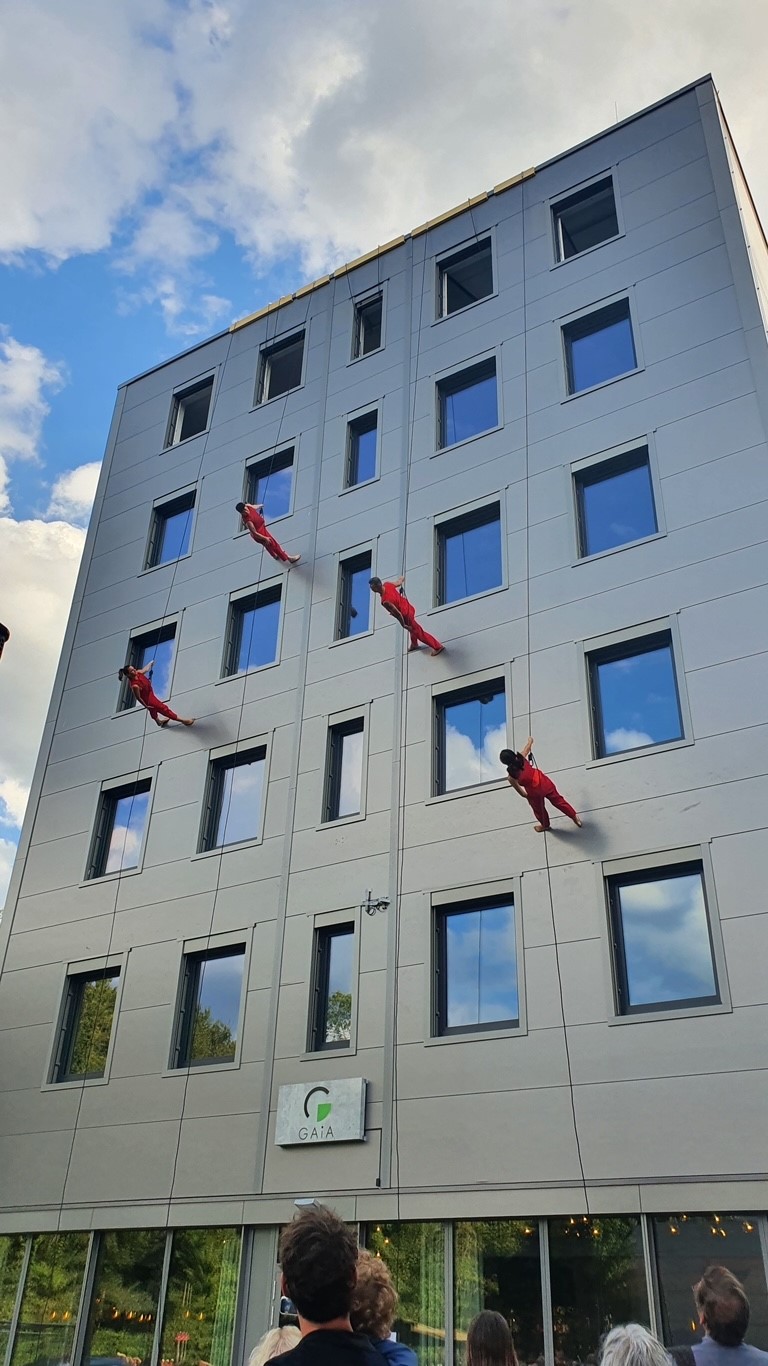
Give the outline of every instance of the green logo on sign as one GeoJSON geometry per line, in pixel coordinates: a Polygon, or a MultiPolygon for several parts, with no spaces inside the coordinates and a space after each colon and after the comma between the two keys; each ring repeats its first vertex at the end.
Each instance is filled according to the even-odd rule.
{"type": "Polygon", "coordinates": [[[333,1107],[331,1102],[319,1102],[317,1108],[317,1122],[320,1123],[325,1120],[332,1111],[333,1107]]]}

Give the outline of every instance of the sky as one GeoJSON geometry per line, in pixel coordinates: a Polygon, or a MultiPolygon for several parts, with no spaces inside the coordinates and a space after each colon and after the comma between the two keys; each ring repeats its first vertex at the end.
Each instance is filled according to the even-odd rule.
{"type": "Polygon", "coordinates": [[[711,70],[715,78],[759,209],[768,218],[768,167],[762,154],[768,109],[764,56],[768,43],[768,6],[751,0],[646,0],[641,7],[610,0],[397,0],[112,0],[0,0],[0,502],[0,617],[13,631],[0,666],[0,898],[3,902],[62,640],[117,385],[303,283],[531,165],[541,162],[711,70]]]}

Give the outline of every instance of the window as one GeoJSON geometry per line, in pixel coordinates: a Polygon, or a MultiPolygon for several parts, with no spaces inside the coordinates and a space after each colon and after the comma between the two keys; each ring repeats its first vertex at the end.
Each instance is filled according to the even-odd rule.
{"type": "Polygon", "coordinates": [[[599,1218],[581,1216],[576,1218],[549,1218],[548,1229],[552,1305],[556,1307],[554,1328],[556,1361],[566,1364],[598,1359],[603,1336],[613,1325],[634,1322],[650,1327],[649,1310],[640,1221],[636,1216],[599,1218]]]}
{"type": "Polygon", "coordinates": [[[350,422],[348,426],[346,486],[351,487],[374,478],[376,474],[377,452],[378,413],[374,411],[350,422]]]}
{"type": "Polygon", "coordinates": [[[371,552],[367,551],[340,561],[339,572],[339,593],[336,629],[336,639],[344,639],[369,631],[370,615],[371,593],[369,586],[371,574],[371,552]]]}
{"type": "Polygon", "coordinates": [[[557,202],[552,209],[558,260],[566,260],[617,235],[619,230],[612,178],[607,177],[557,202]]]}
{"type": "Polygon", "coordinates": [[[436,1222],[408,1222],[384,1222],[366,1227],[365,1245],[375,1255],[385,1260],[398,1291],[397,1315],[392,1326],[398,1340],[416,1353],[418,1366],[442,1366],[446,1359],[445,1258],[444,1224],[436,1222]]]}
{"type": "Polygon", "coordinates": [[[294,456],[294,448],[289,448],[248,466],[244,501],[256,505],[263,505],[265,519],[269,522],[289,514],[291,509],[294,456]]]}
{"type": "Polygon", "coordinates": [[[320,929],[315,936],[315,955],[313,1005],[310,1040],[311,1050],[336,1049],[349,1046],[351,1035],[354,941],[354,925],[349,924],[320,929]]]}
{"type": "MultiPolygon", "coordinates": [[[[515,1346],[520,1362],[544,1361],[539,1228],[537,1221],[495,1219],[484,1221],[460,1221],[453,1225],[454,1260],[454,1362],[466,1363],[466,1336],[471,1320],[482,1310],[498,1311],[513,1326],[515,1346]]],[[[558,1366],[566,1365],[558,1357],[558,1366]]]]}
{"type": "Polygon", "coordinates": [[[439,523],[437,529],[437,604],[443,605],[496,588],[502,584],[501,528],[500,505],[496,503],[439,523]]]}
{"type": "Polygon", "coordinates": [[[59,1042],[52,1079],[57,1082],[99,1078],[104,1076],[112,1028],[120,972],[116,966],[68,976],[59,1042]]]}
{"type": "Polygon", "coordinates": [[[515,914],[512,896],[484,901],[474,901],[436,910],[436,949],[435,1027],[437,1035],[513,1027],[519,1024],[515,914]]]}
{"type": "Polygon", "coordinates": [[[382,330],[383,298],[378,294],[375,298],[369,299],[355,305],[353,354],[356,359],[380,348],[382,343],[382,330]]]}
{"type": "Polygon", "coordinates": [[[568,393],[574,394],[632,371],[637,365],[635,348],[628,300],[624,299],[588,314],[563,327],[566,356],[568,393]]]}
{"type": "Polygon", "coordinates": [[[175,560],[188,553],[193,512],[195,505],[195,492],[191,491],[156,507],[153,511],[145,568],[151,568],[175,560]]]}
{"type": "MultiPolygon", "coordinates": [[[[170,689],[170,680],[176,630],[176,623],[170,623],[132,637],[130,641],[127,664],[140,669],[154,659],[154,665],[150,675],[153,688],[157,696],[164,698],[168,696],[170,689]]],[[[124,677],[121,685],[118,710],[126,710],[136,705],[136,698],[124,677]]]]}
{"type": "Polygon", "coordinates": [[[302,377],[305,335],[303,331],[280,342],[262,349],[261,354],[259,379],[256,402],[261,403],[289,392],[301,385],[302,377]]]}
{"type": "Polygon", "coordinates": [[[760,1216],[754,1213],[722,1214],[709,1213],[650,1215],[650,1223],[657,1272],[661,1335],[665,1345],[691,1346],[701,1341],[701,1329],[695,1312],[691,1289],[708,1265],[724,1261],[746,1289],[750,1304],[749,1343],[765,1351],[768,1346],[768,1294],[760,1234],[760,1216]]]}
{"type": "Polygon", "coordinates": [[[241,1241],[241,1229],[230,1227],[205,1227],[174,1230],[173,1238],[158,1360],[169,1363],[214,1363],[219,1366],[231,1360],[241,1241]]]}
{"type": "Polygon", "coordinates": [[[148,810],[151,781],[147,779],[102,791],[87,877],[91,879],[111,873],[132,869],[138,866],[148,810]]]}
{"type": "Polygon", "coordinates": [[[213,378],[209,377],[185,389],[174,395],[166,445],[171,446],[203,432],[208,425],[209,413],[213,389],[213,378]]]}
{"type": "Polygon", "coordinates": [[[143,1230],[127,1229],[102,1233],[99,1237],[99,1247],[86,1335],[82,1356],[83,1362],[113,1362],[129,1358],[138,1366],[148,1366],[152,1356],[166,1242],[166,1230],[158,1228],[143,1230]],[[142,1313],[135,1312],[138,1304],[142,1313]]]}
{"type": "Polygon", "coordinates": [[[227,676],[274,663],[277,657],[277,648],[281,600],[281,585],[275,585],[237,599],[230,604],[228,630],[223,675],[227,676]]]}
{"type": "Polygon", "coordinates": [[[493,274],[491,241],[488,237],[438,262],[439,290],[439,316],[446,316],[486,297],[493,292],[493,274]]]}
{"type": "Polygon", "coordinates": [[[445,448],[497,426],[498,418],[495,359],[492,358],[441,381],[437,384],[439,419],[438,443],[440,448],[445,448]]]}
{"type": "Polygon", "coordinates": [[[665,630],[590,653],[588,657],[594,744],[597,758],[683,739],[683,726],[670,631],[665,630]]]}
{"type": "Polygon", "coordinates": [[[53,1366],[72,1361],[78,1319],[79,1305],[89,1240],[86,1231],[52,1234],[35,1234],[32,1239],[30,1258],[9,1366],[53,1366]]]}
{"type": "Polygon", "coordinates": [[[187,954],[184,959],[184,973],[181,992],[174,1067],[193,1067],[233,1061],[236,1051],[245,962],[245,944],[187,954]]]}
{"type": "Polygon", "coordinates": [[[658,529],[648,452],[646,446],[581,469],[574,474],[576,496],[579,550],[580,556],[588,556],[654,535],[658,529]]]}
{"type": "Polygon", "coordinates": [[[207,802],[203,825],[202,850],[212,849],[257,838],[261,828],[261,813],[266,751],[265,746],[216,759],[210,765],[207,802]]]}
{"type": "Polygon", "coordinates": [[[0,1238],[0,1351],[5,1359],[11,1321],[13,1317],[20,1275],[25,1257],[27,1240],[25,1236],[20,1234],[2,1234],[0,1238]]]}
{"type": "Polygon", "coordinates": [[[324,821],[331,821],[347,816],[359,814],[361,810],[364,726],[364,719],[360,717],[330,726],[328,736],[328,749],[324,821]]]}
{"type": "Polygon", "coordinates": [[[719,1004],[702,866],[699,861],[640,872],[610,876],[607,881],[611,918],[618,1008],[621,1014],[688,1006],[719,1004]]]}
{"type": "Polygon", "coordinates": [[[435,758],[434,789],[435,795],[496,780],[504,774],[498,759],[499,751],[506,746],[506,704],[504,681],[495,680],[437,696],[435,700],[435,758]]]}

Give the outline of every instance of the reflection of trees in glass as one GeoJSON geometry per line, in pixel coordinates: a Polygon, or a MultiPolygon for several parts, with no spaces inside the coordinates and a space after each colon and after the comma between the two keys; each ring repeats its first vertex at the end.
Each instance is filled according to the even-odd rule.
{"type": "Polygon", "coordinates": [[[38,1235],[33,1238],[31,1256],[26,1277],[18,1327],[11,1358],[11,1366],[45,1366],[49,1363],[67,1362],[71,1356],[89,1238],[87,1233],[38,1235]]]}
{"type": "Polygon", "coordinates": [[[211,1366],[228,1366],[232,1344],[240,1249],[240,1230],[232,1228],[183,1229],[174,1234],[162,1335],[161,1356],[163,1363],[184,1363],[189,1366],[210,1362],[211,1366]]]}
{"type": "Polygon", "coordinates": [[[190,1061],[206,1059],[233,1059],[235,1055],[236,1041],[229,1026],[220,1020],[214,1019],[210,1007],[196,1010],[193,1029],[190,1056],[190,1061]]]}
{"type": "Polygon", "coordinates": [[[74,1038],[67,1073],[69,1077],[103,1076],[105,1069],[114,1012],[118,980],[116,975],[83,982],[74,1038]]]}
{"type": "Polygon", "coordinates": [[[500,1312],[510,1325],[520,1363],[533,1362],[543,1353],[543,1330],[538,1223],[517,1220],[459,1221],[454,1226],[454,1282],[455,1354],[458,1361],[465,1360],[466,1332],[473,1317],[483,1308],[500,1312]]]}
{"type": "Polygon", "coordinates": [[[387,1262],[399,1297],[397,1316],[394,1327],[399,1339],[416,1351],[421,1366],[441,1366],[445,1358],[444,1241],[443,1226],[438,1223],[386,1223],[367,1227],[366,1246],[387,1262]]]}
{"type": "Polygon", "coordinates": [[[327,1007],[325,1035],[327,1042],[343,1042],[349,1040],[351,1031],[352,993],[336,990],[329,995],[327,1007]]]}
{"type": "Polygon", "coordinates": [[[123,1230],[102,1235],[88,1327],[84,1359],[93,1356],[115,1356],[119,1353],[128,1358],[128,1366],[136,1366],[150,1359],[153,1341],[166,1235],[162,1229],[123,1230]]]}
{"type": "Polygon", "coordinates": [[[10,1327],[10,1321],[14,1306],[26,1241],[22,1235],[1,1235],[0,1240],[0,1359],[4,1358],[10,1327]]]}
{"type": "Polygon", "coordinates": [[[639,1218],[592,1219],[584,1217],[549,1220],[550,1268],[556,1363],[595,1361],[601,1336],[615,1324],[635,1321],[649,1326],[649,1315],[639,1218]]]}

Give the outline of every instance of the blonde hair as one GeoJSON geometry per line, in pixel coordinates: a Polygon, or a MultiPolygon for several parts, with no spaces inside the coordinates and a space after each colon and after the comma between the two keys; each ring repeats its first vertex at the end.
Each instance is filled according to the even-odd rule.
{"type": "Polygon", "coordinates": [[[248,1362],[248,1366],[262,1366],[269,1360],[295,1348],[301,1340],[301,1334],[298,1328],[291,1324],[268,1331],[261,1339],[251,1353],[248,1362]]]}
{"type": "Polygon", "coordinates": [[[391,1331],[398,1299],[388,1267],[384,1261],[364,1249],[359,1252],[357,1267],[357,1281],[354,1289],[350,1317],[353,1330],[376,1339],[386,1339],[391,1331]]]}

